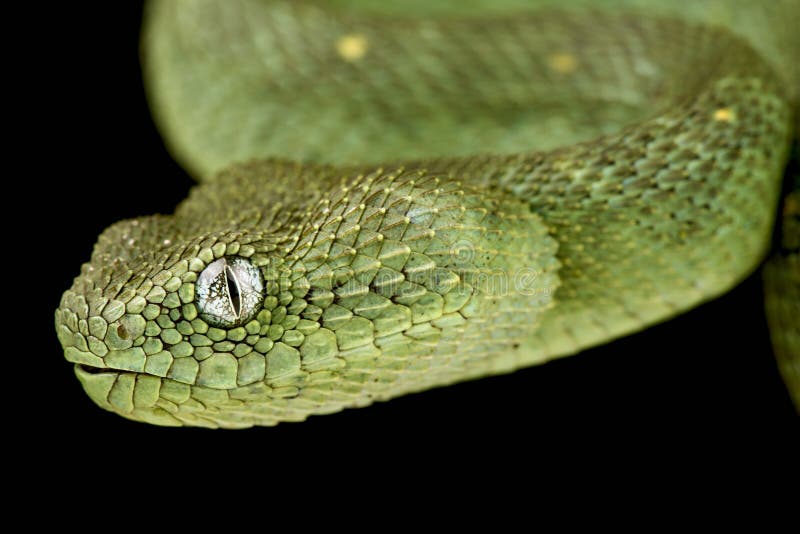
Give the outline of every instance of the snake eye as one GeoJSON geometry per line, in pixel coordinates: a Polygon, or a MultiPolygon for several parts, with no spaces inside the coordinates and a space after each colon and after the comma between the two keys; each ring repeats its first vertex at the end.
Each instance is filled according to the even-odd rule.
{"type": "Polygon", "coordinates": [[[243,324],[253,317],[258,310],[263,299],[264,288],[260,271],[247,260],[239,257],[223,257],[209,264],[201,273],[196,283],[196,302],[200,317],[211,325],[219,327],[233,327],[243,324]]]}

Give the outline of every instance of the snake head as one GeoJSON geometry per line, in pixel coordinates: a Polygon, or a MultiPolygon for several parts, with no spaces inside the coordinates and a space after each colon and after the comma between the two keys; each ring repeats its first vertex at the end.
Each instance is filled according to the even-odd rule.
{"type": "Polygon", "coordinates": [[[157,424],[241,427],[302,420],[310,414],[332,412],[463,378],[465,368],[474,373],[500,372],[514,367],[526,333],[535,326],[538,314],[551,306],[556,279],[555,243],[527,205],[501,192],[472,191],[455,179],[422,170],[392,169],[345,170],[268,161],[235,168],[196,188],[174,215],[146,217],[114,224],[101,235],[91,258],[64,296],[56,315],[58,337],[85,390],[98,405],[129,418],[157,424]]]}

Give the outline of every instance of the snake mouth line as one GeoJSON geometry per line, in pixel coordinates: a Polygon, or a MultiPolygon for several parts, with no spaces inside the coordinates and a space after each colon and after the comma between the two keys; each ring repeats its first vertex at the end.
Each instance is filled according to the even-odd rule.
{"type": "Polygon", "coordinates": [[[112,373],[119,373],[119,370],[106,368],[101,368],[85,364],[75,364],[75,368],[83,372],[83,373],[95,375],[99,374],[112,373]]]}

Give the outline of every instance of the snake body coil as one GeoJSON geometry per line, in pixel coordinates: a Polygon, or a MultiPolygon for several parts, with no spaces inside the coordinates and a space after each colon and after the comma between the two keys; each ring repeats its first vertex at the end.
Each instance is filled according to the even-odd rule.
{"type": "MultiPolygon", "coordinates": [[[[753,50],[745,32],[711,26],[699,15],[568,9],[534,11],[510,0],[488,8],[484,2],[462,2],[458,12],[449,1],[412,16],[369,1],[352,10],[347,2],[153,3],[148,17],[146,65],[154,107],[175,155],[203,181],[171,216],[150,216],[115,224],[100,236],[95,251],[56,312],[57,334],[87,393],[101,406],[130,418],[158,424],[243,427],[293,421],[441,385],[536,364],[636,331],[724,292],[752,271],[766,254],[794,128],[795,74],[787,64],[798,43],[781,46],[782,30],[753,50]]],[[[796,3],[781,3],[785,19],[799,16],[796,3]]],[[[707,6],[739,6],[710,1],[707,6]]]]}

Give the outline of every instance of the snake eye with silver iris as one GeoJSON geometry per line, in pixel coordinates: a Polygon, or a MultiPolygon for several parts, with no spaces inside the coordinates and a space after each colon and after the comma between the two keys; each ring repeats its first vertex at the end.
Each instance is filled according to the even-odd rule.
{"type": "Polygon", "coordinates": [[[260,271],[249,260],[239,257],[223,257],[209,264],[201,273],[196,283],[196,302],[200,317],[212,326],[225,328],[238,326],[250,320],[257,313],[263,299],[264,286],[260,271]]]}

